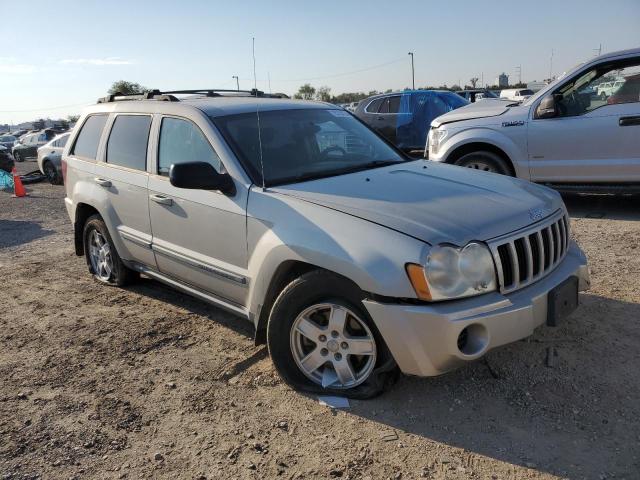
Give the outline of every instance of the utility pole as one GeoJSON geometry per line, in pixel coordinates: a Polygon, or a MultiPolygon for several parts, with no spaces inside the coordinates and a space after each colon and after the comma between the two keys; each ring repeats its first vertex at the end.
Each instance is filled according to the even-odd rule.
{"type": "Polygon", "coordinates": [[[549,81],[552,81],[552,74],[553,56],[554,52],[552,48],[551,52],[550,61],[549,79],[549,81]]]}
{"type": "Polygon", "coordinates": [[[237,75],[235,75],[231,77],[236,80],[237,85],[237,89],[238,91],[240,90],[239,87],[239,79],[237,75]]]}
{"type": "Polygon", "coordinates": [[[518,83],[521,84],[522,82],[522,70],[521,65],[517,66],[515,68],[518,75],[519,81],[518,83]]]}
{"type": "Polygon", "coordinates": [[[414,62],[414,53],[412,52],[408,52],[408,56],[409,54],[411,56],[411,60],[412,78],[412,89],[415,90],[415,81],[414,62]]]}
{"type": "Polygon", "coordinates": [[[597,52],[597,56],[600,56],[602,52],[602,45],[600,42],[599,47],[600,48],[594,49],[593,48],[594,52],[597,52]]]}
{"type": "Polygon", "coordinates": [[[270,76],[270,72],[268,72],[268,82],[269,94],[273,93],[272,92],[271,89],[270,76]]]}

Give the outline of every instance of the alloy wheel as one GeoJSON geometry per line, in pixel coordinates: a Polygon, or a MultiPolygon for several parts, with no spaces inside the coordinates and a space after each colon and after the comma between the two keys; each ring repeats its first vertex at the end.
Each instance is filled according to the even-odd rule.
{"type": "Polygon", "coordinates": [[[100,280],[106,282],[110,280],[113,269],[113,260],[109,243],[105,238],[98,230],[95,229],[91,231],[89,238],[89,257],[94,275],[100,280]]]}
{"type": "Polygon", "coordinates": [[[312,305],[299,314],[292,326],[290,336],[290,345],[295,362],[302,373],[315,383],[325,387],[340,389],[353,388],[366,380],[374,369],[377,354],[375,338],[364,320],[351,310],[341,305],[332,303],[324,303],[312,305]]]}

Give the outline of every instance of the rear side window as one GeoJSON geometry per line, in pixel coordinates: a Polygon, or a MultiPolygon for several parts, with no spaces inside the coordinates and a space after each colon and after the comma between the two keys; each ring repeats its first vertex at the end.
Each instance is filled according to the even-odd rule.
{"type": "Polygon", "coordinates": [[[394,96],[389,98],[389,113],[398,113],[400,109],[400,101],[401,97],[399,96],[394,96]]]}
{"type": "Polygon", "coordinates": [[[380,98],[371,102],[366,108],[366,112],[371,113],[377,113],[383,101],[383,100],[387,100],[384,98],[380,98]]]}
{"type": "Polygon", "coordinates": [[[96,159],[97,151],[100,138],[107,119],[107,115],[94,115],[87,118],[78,136],[73,149],[72,155],[94,160],[96,159]]]}
{"type": "Polygon", "coordinates": [[[151,121],[151,117],[144,115],[118,115],[115,120],[108,140],[106,160],[109,164],[117,165],[138,170],[146,170],[146,162],[147,148],[151,121]]]}
{"type": "Polygon", "coordinates": [[[220,172],[221,168],[221,163],[219,158],[200,129],[189,121],[167,117],[162,120],[160,135],[158,159],[158,175],[168,176],[171,165],[174,164],[190,162],[206,162],[211,164],[216,171],[220,172]]]}

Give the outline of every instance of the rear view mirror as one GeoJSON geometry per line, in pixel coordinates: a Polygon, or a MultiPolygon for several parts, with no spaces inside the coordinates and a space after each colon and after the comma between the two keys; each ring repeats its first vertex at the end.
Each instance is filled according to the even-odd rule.
{"type": "Polygon", "coordinates": [[[169,180],[172,185],[178,188],[190,189],[217,190],[227,195],[234,195],[236,191],[235,185],[230,175],[218,173],[211,164],[204,162],[186,162],[188,163],[172,164],[169,173],[169,180]]]}
{"type": "Polygon", "coordinates": [[[550,94],[543,98],[536,109],[535,116],[536,119],[553,118],[558,115],[557,106],[557,98],[555,94],[550,94]]]}

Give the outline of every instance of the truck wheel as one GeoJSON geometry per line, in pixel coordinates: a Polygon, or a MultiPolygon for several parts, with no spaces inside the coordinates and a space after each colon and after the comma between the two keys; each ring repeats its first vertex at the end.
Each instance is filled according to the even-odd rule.
{"type": "Polygon", "coordinates": [[[54,185],[59,185],[62,183],[62,179],[56,168],[51,161],[46,160],[43,166],[43,170],[45,175],[50,183],[54,185]]]}
{"type": "Polygon", "coordinates": [[[378,395],[393,385],[398,376],[398,369],[386,345],[362,304],[362,295],[358,288],[345,279],[325,271],[314,271],[303,275],[292,282],[280,293],[273,306],[267,328],[267,343],[273,363],[283,380],[294,388],[315,393],[345,396],[353,398],[370,398],[378,395]]]}
{"type": "Polygon", "coordinates": [[[507,163],[500,157],[494,153],[486,151],[478,151],[463,155],[454,163],[459,166],[480,170],[487,172],[513,176],[513,172],[507,163]]]}
{"type": "Polygon", "coordinates": [[[120,258],[113,243],[105,223],[99,215],[94,215],[89,218],[85,224],[83,232],[84,249],[87,263],[90,272],[94,277],[98,281],[105,284],[119,286],[124,286],[131,283],[139,277],[138,273],[126,267],[120,258]]]}

